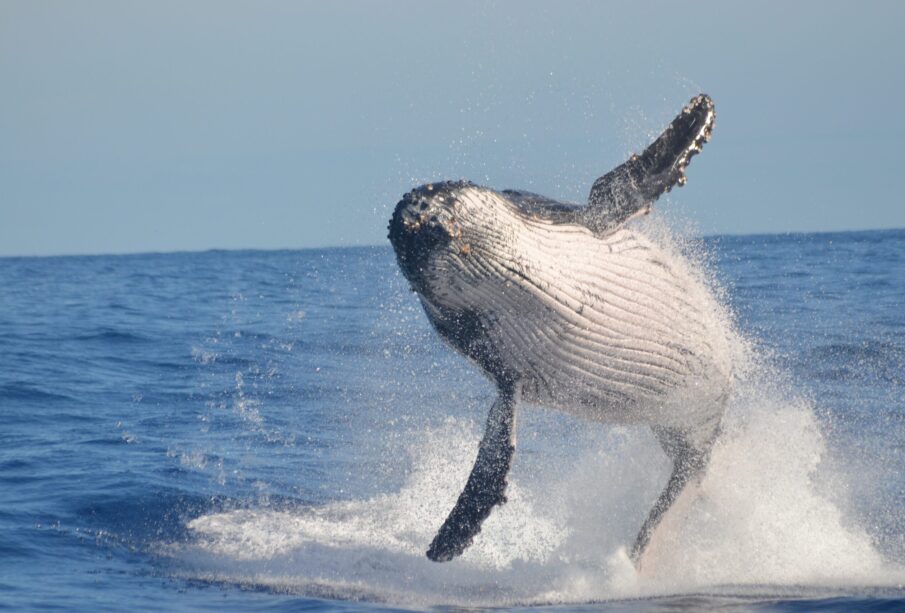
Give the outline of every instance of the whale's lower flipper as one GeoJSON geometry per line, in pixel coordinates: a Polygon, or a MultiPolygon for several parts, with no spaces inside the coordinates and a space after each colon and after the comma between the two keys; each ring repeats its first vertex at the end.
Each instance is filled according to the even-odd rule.
{"type": "Polygon", "coordinates": [[[666,513],[673,505],[689,484],[700,479],[709,460],[712,439],[702,449],[692,446],[683,434],[676,430],[661,428],[653,429],[664,451],[673,461],[673,469],[667,485],[652,508],[637,537],[631,550],[630,557],[636,567],[640,566],[641,558],[650,542],[652,536],[666,513]]]}
{"type": "Polygon", "coordinates": [[[481,442],[477,458],[466,485],[455,506],[433,540],[427,552],[427,558],[437,562],[449,561],[462,554],[480,531],[482,522],[487,518],[494,506],[505,502],[506,479],[515,449],[515,412],[519,394],[518,385],[501,385],[498,396],[489,413],[484,436],[481,442]]]}
{"type": "Polygon", "coordinates": [[[634,155],[628,160],[595,181],[591,189],[587,205],[579,214],[579,221],[594,231],[600,233],[610,232],[634,216],[647,213],[652,203],[676,184],[683,185],[686,180],[684,171],[691,159],[710,138],[715,118],[713,101],[706,94],[700,94],[691,100],[658,138],[640,155],[634,155]]]}

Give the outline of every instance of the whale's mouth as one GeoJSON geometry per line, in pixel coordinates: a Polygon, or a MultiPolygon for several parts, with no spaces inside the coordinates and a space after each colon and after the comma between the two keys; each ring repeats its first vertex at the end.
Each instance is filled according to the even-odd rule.
{"type": "Polygon", "coordinates": [[[450,244],[452,237],[449,227],[450,215],[448,210],[451,202],[450,190],[451,184],[428,184],[406,193],[396,206],[388,227],[389,232],[388,237],[395,251],[400,268],[415,290],[423,293],[426,288],[424,284],[428,271],[430,256],[450,244]]]}

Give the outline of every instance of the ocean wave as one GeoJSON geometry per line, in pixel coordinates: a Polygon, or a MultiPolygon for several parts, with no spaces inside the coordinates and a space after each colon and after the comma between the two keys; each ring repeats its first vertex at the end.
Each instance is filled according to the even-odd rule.
{"type": "Polygon", "coordinates": [[[65,340],[84,341],[97,341],[107,343],[121,344],[142,343],[146,343],[152,340],[150,336],[140,334],[136,332],[107,327],[103,327],[69,337],[65,340]]]}
{"type": "Polygon", "coordinates": [[[14,381],[8,383],[0,384],[0,400],[10,400],[47,403],[48,402],[71,402],[76,400],[74,397],[61,393],[57,390],[40,388],[25,382],[14,381]]]}

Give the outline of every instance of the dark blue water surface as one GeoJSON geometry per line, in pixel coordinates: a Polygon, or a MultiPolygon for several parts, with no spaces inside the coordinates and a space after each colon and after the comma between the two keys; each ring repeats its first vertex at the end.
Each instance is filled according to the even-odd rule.
{"type": "Polygon", "coordinates": [[[524,411],[510,504],[488,522],[473,551],[450,565],[433,565],[421,555],[467,474],[492,389],[471,366],[439,342],[398,272],[389,248],[0,259],[0,609],[84,609],[337,610],[404,607],[555,605],[559,608],[801,610],[905,610],[905,230],[830,234],[723,237],[703,241],[738,327],[768,370],[743,382],[747,391],[728,420],[729,442],[716,451],[702,504],[688,519],[683,538],[653,579],[630,577],[619,559],[619,546],[630,541],[665,476],[665,462],[648,433],[584,423],[536,409],[524,411]]]}

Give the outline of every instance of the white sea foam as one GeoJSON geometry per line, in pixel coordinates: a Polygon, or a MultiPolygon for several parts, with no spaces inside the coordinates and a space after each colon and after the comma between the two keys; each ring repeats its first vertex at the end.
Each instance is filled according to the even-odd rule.
{"type": "Polygon", "coordinates": [[[370,599],[407,604],[500,605],[518,603],[568,603],[725,589],[737,594],[770,586],[829,588],[894,585],[905,583],[905,570],[881,558],[866,531],[839,509],[844,508],[814,485],[826,448],[810,407],[805,402],[772,397],[757,386],[743,385],[732,401],[723,432],[699,491],[672,530],[662,536],[639,575],[624,553],[666,475],[666,462],[650,438],[622,428],[605,432],[556,478],[547,473],[537,479],[515,471],[508,492],[510,501],[491,515],[474,544],[460,559],[446,564],[431,563],[423,553],[451,507],[466,478],[479,436],[478,428],[453,419],[410,440],[411,472],[401,490],[369,499],[287,511],[243,510],[202,516],[188,523],[195,538],[173,552],[183,573],[193,577],[255,585],[298,593],[370,599]]]}

